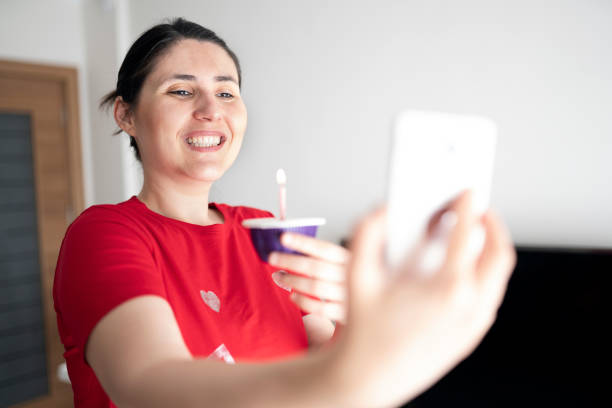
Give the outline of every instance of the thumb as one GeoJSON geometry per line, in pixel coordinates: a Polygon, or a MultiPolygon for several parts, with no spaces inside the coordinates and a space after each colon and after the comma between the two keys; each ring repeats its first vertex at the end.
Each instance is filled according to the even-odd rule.
{"type": "Polygon", "coordinates": [[[386,279],[383,252],[386,228],[386,208],[382,207],[376,210],[364,218],[357,227],[351,242],[351,251],[352,255],[348,270],[349,304],[349,308],[367,303],[378,295],[386,279]]]}

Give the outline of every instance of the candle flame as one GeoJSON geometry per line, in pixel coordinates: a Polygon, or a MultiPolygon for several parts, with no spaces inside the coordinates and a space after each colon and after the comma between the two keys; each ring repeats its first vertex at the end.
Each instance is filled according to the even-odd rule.
{"type": "Polygon", "coordinates": [[[277,170],[276,177],[277,184],[281,185],[282,184],[286,184],[287,180],[286,174],[284,170],[281,168],[280,168],[277,170]]]}

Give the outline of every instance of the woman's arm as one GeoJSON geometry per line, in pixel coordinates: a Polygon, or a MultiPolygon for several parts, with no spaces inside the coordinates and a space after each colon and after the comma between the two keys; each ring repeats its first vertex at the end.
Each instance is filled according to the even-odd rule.
{"type": "Polygon", "coordinates": [[[330,374],[334,372],[328,350],[309,353],[306,357],[273,363],[259,364],[239,364],[233,365],[211,360],[193,358],[184,343],[170,306],[164,299],[154,296],[143,296],[128,301],[114,309],[99,322],[90,335],[86,350],[86,357],[103,387],[113,402],[122,407],[200,407],[204,406],[225,407],[334,407],[346,405],[339,398],[347,394],[339,389],[330,374]]]}

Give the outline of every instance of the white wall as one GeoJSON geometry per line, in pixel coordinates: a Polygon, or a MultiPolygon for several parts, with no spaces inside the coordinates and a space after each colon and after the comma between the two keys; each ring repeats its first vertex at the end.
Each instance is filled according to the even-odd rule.
{"type": "Polygon", "coordinates": [[[244,73],[243,95],[249,109],[249,128],[241,156],[213,193],[214,200],[253,205],[277,211],[274,175],[278,166],[287,169],[290,215],[327,217],[329,222],[320,235],[335,240],[347,234],[356,217],[383,199],[390,122],[394,112],[407,107],[480,114],[492,117],[501,126],[492,201],[506,219],[517,244],[545,245],[612,246],[612,191],[609,180],[612,173],[612,47],[612,3],[605,1],[388,1],[248,1],[131,1],[132,38],[164,17],[184,16],[217,31],[241,57],[244,73]]]}
{"type": "Polygon", "coordinates": [[[85,199],[87,205],[118,202],[127,198],[137,190],[137,169],[129,149],[127,135],[111,137],[116,128],[111,115],[98,109],[100,98],[115,87],[118,66],[127,48],[126,42],[126,0],[9,0],[0,2],[0,58],[28,62],[69,66],[77,68],[78,76],[85,199]]]}
{"type": "Polygon", "coordinates": [[[84,53],[84,32],[80,0],[59,0],[52,2],[44,0],[5,0],[0,3],[0,58],[24,62],[69,66],[77,68],[78,72],[80,112],[83,159],[83,173],[85,185],[84,193],[86,203],[91,204],[94,198],[93,175],[91,161],[91,132],[86,69],[87,65],[84,53]]]}
{"type": "Polygon", "coordinates": [[[126,50],[126,17],[126,0],[82,0],[85,47],[84,51],[88,67],[87,78],[90,94],[89,98],[91,125],[92,164],[94,177],[95,203],[114,203],[122,201],[137,193],[136,182],[136,165],[129,147],[129,138],[126,134],[112,135],[118,128],[112,116],[112,109],[106,111],[98,109],[99,103],[102,97],[115,88],[118,70],[126,50]]]}
{"type": "Polygon", "coordinates": [[[121,201],[138,187],[125,138],[112,138],[113,120],[97,110],[97,100],[114,86],[118,65],[127,45],[141,32],[164,17],[185,16],[217,31],[240,56],[244,71],[243,95],[249,108],[249,129],[239,161],[214,189],[212,199],[237,204],[246,204],[277,211],[274,175],[278,166],[286,168],[289,178],[289,213],[298,216],[326,216],[330,223],[320,231],[322,237],[334,240],[347,235],[354,220],[384,197],[389,130],[392,114],[405,107],[483,114],[495,119],[501,128],[492,201],[509,224],[517,244],[612,246],[612,189],[608,188],[612,165],[612,118],[612,49],[612,3],[604,0],[431,1],[265,1],[233,0],[219,1],[103,0],[8,0],[0,3],[0,58],[77,66],[79,74],[87,203],[121,201]]]}

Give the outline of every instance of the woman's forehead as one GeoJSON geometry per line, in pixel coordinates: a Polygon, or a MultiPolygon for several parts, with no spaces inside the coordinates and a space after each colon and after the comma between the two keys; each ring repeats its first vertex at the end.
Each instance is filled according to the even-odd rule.
{"type": "Polygon", "coordinates": [[[192,76],[195,80],[204,79],[214,79],[220,77],[226,77],[233,78],[237,82],[237,71],[234,62],[225,50],[218,45],[211,42],[187,39],[179,41],[175,44],[158,60],[149,76],[153,83],[160,85],[168,80],[175,79],[185,79],[180,76],[192,76]]]}

